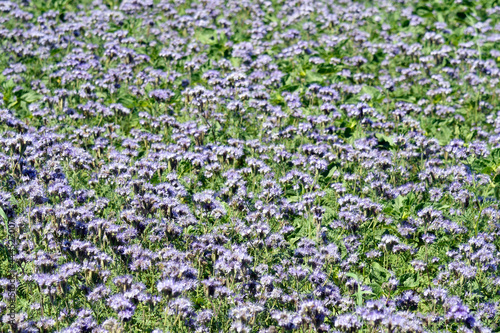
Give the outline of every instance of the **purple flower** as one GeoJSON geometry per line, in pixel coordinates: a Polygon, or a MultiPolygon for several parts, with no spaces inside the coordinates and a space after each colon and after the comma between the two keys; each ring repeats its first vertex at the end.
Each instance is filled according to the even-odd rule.
{"type": "Polygon", "coordinates": [[[356,315],[350,314],[344,314],[337,316],[334,323],[335,328],[336,328],[343,332],[355,332],[359,330],[362,326],[362,324],[356,315]]]}

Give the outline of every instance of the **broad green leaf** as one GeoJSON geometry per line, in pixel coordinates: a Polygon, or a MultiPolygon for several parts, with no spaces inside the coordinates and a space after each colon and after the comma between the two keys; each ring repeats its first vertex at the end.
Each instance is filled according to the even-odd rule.
{"type": "Polygon", "coordinates": [[[212,30],[205,30],[201,31],[198,31],[195,35],[196,39],[197,39],[204,44],[213,45],[217,44],[218,43],[218,39],[216,31],[212,30]]]}
{"type": "Polygon", "coordinates": [[[323,81],[323,76],[319,74],[316,72],[309,70],[308,69],[305,73],[306,82],[309,83],[317,82],[319,83],[323,81]]]}

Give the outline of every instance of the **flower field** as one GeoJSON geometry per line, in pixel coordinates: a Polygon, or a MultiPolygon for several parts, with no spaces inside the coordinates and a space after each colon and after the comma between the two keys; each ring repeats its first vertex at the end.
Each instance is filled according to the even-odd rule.
{"type": "Polygon", "coordinates": [[[0,308],[0,332],[118,333],[139,332],[273,332],[500,332],[500,3],[492,0],[316,0],[21,0],[0,2],[0,308]]]}

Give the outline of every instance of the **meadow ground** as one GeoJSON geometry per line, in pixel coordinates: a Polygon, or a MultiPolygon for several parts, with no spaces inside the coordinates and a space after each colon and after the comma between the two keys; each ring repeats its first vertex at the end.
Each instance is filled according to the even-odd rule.
{"type": "Polygon", "coordinates": [[[353,1],[349,0],[94,0],[0,1],[0,220],[0,250],[0,332],[155,332],[500,332],[500,208],[500,106],[500,5],[490,0],[353,1]]]}

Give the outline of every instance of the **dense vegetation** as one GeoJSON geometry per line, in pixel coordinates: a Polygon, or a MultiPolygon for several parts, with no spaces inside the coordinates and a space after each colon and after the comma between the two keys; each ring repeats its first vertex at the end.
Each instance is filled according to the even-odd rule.
{"type": "Polygon", "coordinates": [[[384,1],[317,0],[139,0],[113,1],[27,0],[0,2],[0,212],[2,216],[0,270],[2,332],[283,332],[499,332],[500,265],[500,110],[497,101],[500,94],[500,6],[489,0],[384,1]]]}

